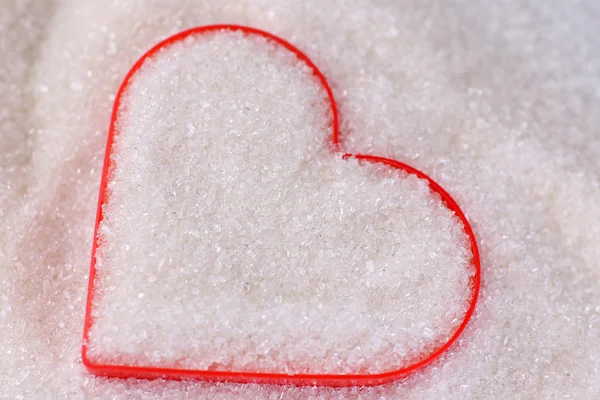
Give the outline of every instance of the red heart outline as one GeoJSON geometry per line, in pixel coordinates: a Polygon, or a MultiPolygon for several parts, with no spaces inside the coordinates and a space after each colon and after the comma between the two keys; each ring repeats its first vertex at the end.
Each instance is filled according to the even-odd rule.
{"type": "Polygon", "coordinates": [[[253,28],[236,25],[209,25],[190,29],[179,33],[160,42],[143,55],[129,71],[119,89],[114,104],[108,136],[100,187],[93,241],[84,326],[82,352],[82,362],[91,373],[99,376],[123,378],[140,378],[153,379],[160,378],[177,380],[190,379],[199,379],[245,383],[284,384],[330,386],[369,386],[383,384],[404,377],[425,367],[434,361],[453,344],[464,330],[474,312],[480,289],[481,270],[479,253],[474,233],[466,217],[456,202],[439,184],[422,172],[408,165],[395,160],[371,155],[343,153],[343,159],[352,158],[373,163],[381,163],[407,172],[427,181],[431,190],[439,195],[447,208],[454,212],[461,222],[469,238],[472,254],[471,262],[475,269],[475,275],[470,278],[469,285],[472,293],[469,303],[469,307],[460,325],[448,341],[430,353],[417,357],[417,361],[404,368],[389,372],[373,374],[305,374],[290,375],[279,373],[265,373],[176,369],[136,366],[95,364],[87,357],[87,344],[91,327],[93,323],[91,313],[96,272],[95,263],[95,255],[98,244],[98,227],[103,218],[102,206],[106,201],[106,187],[110,162],[110,153],[115,133],[115,126],[122,95],[132,78],[146,60],[164,48],[189,36],[223,30],[240,31],[247,35],[257,35],[282,46],[293,53],[311,69],[327,93],[332,114],[332,140],[335,152],[340,150],[339,123],[337,106],[331,89],[325,77],[312,61],[301,51],[286,41],[269,33],[253,28]]]}

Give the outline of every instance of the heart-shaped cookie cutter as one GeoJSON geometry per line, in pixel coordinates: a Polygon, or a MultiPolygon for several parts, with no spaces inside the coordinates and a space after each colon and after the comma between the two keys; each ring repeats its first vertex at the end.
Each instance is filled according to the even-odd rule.
{"type": "Polygon", "coordinates": [[[142,378],[151,379],[160,378],[177,380],[196,379],[250,383],[334,386],[355,386],[378,385],[405,377],[429,365],[454,344],[466,327],[474,312],[480,289],[481,270],[479,253],[475,235],[466,217],[454,199],[434,180],[422,172],[406,164],[392,159],[370,155],[344,153],[341,149],[338,110],[332,91],[324,75],[306,55],[287,41],[265,31],[240,25],[212,25],[193,28],[179,33],[160,42],[143,55],[129,71],[120,87],[115,100],[111,118],[102,173],[94,233],[85,316],[82,352],[83,363],[91,373],[100,376],[124,378],[142,378]],[[189,37],[219,31],[239,31],[246,35],[254,35],[262,37],[292,52],[311,69],[327,94],[332,114],[332,141],[334,153],[340,153],[344,159],[351,158],[372,163],[380,163],[407,172],[427,181],[431,190],[439,195],[444,204],[459,218],[469,239],[472,256],[471,263],[475,271],[469,282],[471,293],[469,306],[461,322],[448,341],[428,353],[420,355],[409,365],[394,371],[372,374],[300,374],[290,375],[281,373],[193,370],[139,366],[97,364],[87,357],[87,344],[92,323],[92,305],[96,275],[95,256],[98,243],[98,229],[103,217],[102,205],[106,202],[106,189],[110,164],[110,155],[115,133],[115,127],[123,93],[128,86],[130,81],[146,60],[164,48],[189,37]]]}

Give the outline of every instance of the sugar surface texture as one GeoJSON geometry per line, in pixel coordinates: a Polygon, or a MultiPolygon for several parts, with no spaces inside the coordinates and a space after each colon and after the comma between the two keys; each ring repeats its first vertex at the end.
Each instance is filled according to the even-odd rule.
{"type": "Polygon", "coordinates": [[[474,273],[468,239],[458,218],[429,191],[427,182],[381,165],[359,165],[356,160],[345,160],[332,152],[331,112],[326,93],[308,66],[288,50],[258,37],[246,37],[238,31],[196,35],[166,49],[144,64],[123,96],[109,174],[108,197],[99,231],[97,295],[93,310],[94,323],[89,339],[89,357],[100,363],[203,369],[217,369],[296,373],[374,373],[396,370],[422,359],[449,340],[464,318],[472,295],[469,279],[474,273]]]}
{"type": "Polygon", "coordinates": [[[345,398],[386,399],[547,399],[600,398],[600,291],[599,282],[600,158],[600,56],[597,36],[598,8],[596,1],[558,2],[512,0],[495,3],[471,1],[273,1],[137,2],[4,0],[0,14],[0,222],[0,398],[15,399],[266,399],[345,398]],[[79,355],[89,253],[108,116],[119,83],[132,63],[159,39],[188,27],[219,22],[251,24],[285,37],[310,54],[331,81],[340,106],[348,150],[381,154],[411,162],[441,182],[465,209],[480,239],[484,280],[481,301],[472,322],[458,344],[438,362],[410,379],[375,388],[334,389],[155,381],[113,380],[90,377],[82,367],[79,355]]]}

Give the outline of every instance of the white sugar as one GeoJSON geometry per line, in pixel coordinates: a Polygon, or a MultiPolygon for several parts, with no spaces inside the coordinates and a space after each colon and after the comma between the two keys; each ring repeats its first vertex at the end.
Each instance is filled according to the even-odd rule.
{"type": "MultiPolygon", "coordinates": [[[[417,399],[600,399],[600,245],[600,184],[600,140],[600,48],[597,37],[598,1],[554,2],[539,0],[474,1],[292,0],[115,1],[95,0],[62,1],[4,0],[0,13],[0,399],[417,399]],[[476,313],[460,340],[434,364],[409,378],[380,387],[347,389],[213,383],[106,379],[90,376],[81,363],[82,327],[97,194],[109,117],[119,84],[138,57],[162,38],[193,26],[232,22],[258,27],[285,38],[305,51],[325,73],[339,102],[345,143],[349,151],[377,154],[409,162],[443,184],[468,215],[481,245],[483,286],[476,313]]],[[[199,134],[198,127],[180,127],[193,138],[199,134]]],[[[366,257],[359,265],[368,272],[371,265],[366,257]]],[[[381,264],[373,257],[375,272],[381,264]]]]}
{"type": "Polygon", "coordinates": [[[381,166],[361,165],[355,160],[344,160],[330,151],[331,116],[325,92],[309,69],[290,52],[263,39],[229,32],[197,36],[166,49],[144,65],[127,90],[117,124],[119,133],[115,142],[108,200],[100,230],[97,262],[99,291],[94,307],[95,322],[90,335],[90,356],[93,361],[136,365],[280,372],[346,373],[381,372],[402,368],[447,341],[463,319],[470,297],[469,276],[473,274],[468,241],[459,220],[431,193],[426,182],[381,166]]]}

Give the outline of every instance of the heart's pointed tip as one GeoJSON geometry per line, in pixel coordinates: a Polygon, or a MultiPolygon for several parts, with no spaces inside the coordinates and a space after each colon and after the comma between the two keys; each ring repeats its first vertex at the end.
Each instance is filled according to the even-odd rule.
{"type": "Polygon", "coordinates": [[[355,155],[351,153],[348,153],[336,148],[334,152],[334,154],[336,157],[340,157],[345,160],[347,160],[355,157],[355,155]]]}

